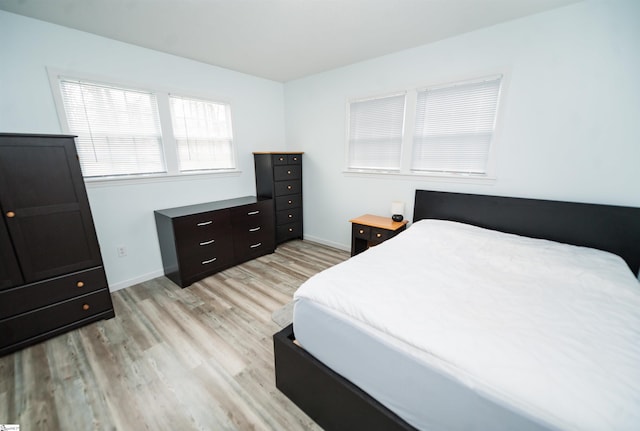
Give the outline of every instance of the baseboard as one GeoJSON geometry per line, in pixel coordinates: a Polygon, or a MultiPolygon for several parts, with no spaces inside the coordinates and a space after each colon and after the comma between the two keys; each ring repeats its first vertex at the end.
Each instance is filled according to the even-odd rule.
{"type": "MultiPolygon", "coordinates": [[[[136,277],[115,283],[109,285],[109,290],[112,292],[140,283],[151,280],[164,275],[163,269],[140,275],[136,277]]],[[[330,241],[313,236],[305,235],[304,240],[316,243],[348,252],[350,251],[350,245],[346,245],[330,241]]]]}
{"type": "Polygon", "coordinates": [[[337,243],[332,241],[328,241],[324,239],[308,235],[304,235],[303,239],[312,242],[327,246],[341,250],[350,252],[350,245],[348,245],[337,243]]]}
{"type": "Polygon", "coordinates": [[[136,277],[113,284],[109,284],[109,290],[112,292],[140,283],[151,280],[158,277],[163,276],[164,274],[163,270],[158,270],[152,272],[140,275],[136,277]]]}

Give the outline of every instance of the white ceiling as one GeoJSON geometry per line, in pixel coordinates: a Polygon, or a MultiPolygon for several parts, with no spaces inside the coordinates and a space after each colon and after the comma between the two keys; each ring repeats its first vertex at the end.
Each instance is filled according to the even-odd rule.
{"type": "Polygon", "coordinates": [[[577,2],[582,0],[0,0],[0,9],[133,44],[272,80],[284,82],[349,64],[421,45],[521,17],[577,2]]]}

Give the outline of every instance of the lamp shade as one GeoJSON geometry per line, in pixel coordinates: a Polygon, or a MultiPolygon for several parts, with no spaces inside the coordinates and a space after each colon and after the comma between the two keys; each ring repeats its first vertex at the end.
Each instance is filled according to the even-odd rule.
{"type": "Polygon", "coordinates": [[[404,216],[404,206],[405,208],[404,202],[400,201],[393,201],[391,207],[391,214],[394,215],[399,215],[404,216]]]}

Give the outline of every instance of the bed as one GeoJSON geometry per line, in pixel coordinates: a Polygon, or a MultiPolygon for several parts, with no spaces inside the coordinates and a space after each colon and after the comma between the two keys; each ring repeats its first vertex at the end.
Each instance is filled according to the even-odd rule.
{"type": "Polygon", "coordinates": [[[297,293],[293,325],[274,335],[276,386],[325,429],[509,429],[538,430],[561,429],[634,429],[640,424],[640,391],[631,382],[640,381],[640,290],[636,277],[640,263],[640,209],[612,206],[437,192],[417,190],[413,225],[407,232],[306,282],[297,293]],[[449,283],[444,267],[464,279],[465,288],[449,283]],[[323,285],[334,297],[316,298],[315,284],[323,285]],[[409,285],[421,286],[398,300],[398,288],[409,285]],[[584,271],[584,266],[603,269],[602,279],[584,271]],[[421,287],[427,285],[447,286],[446,294],[421,287]],[[473,266],[472,256],[487,257],[473,266]],[[425,237],[436,248],[430,251],[424,244],[425,237]],[[381,281],[385,272],[392,275],[391,281],[381,281]],[[561,274],[560,283],[549,288],[557,280],[552,274],[561,274]],[[458,260],[439,262],[440,255],[458,260]],[[499,282],[487,282],[498,273],[499,282]],[[466,246],[462,247],[454,239],[460,237],[466,246]],[[349,291],[356,292],[354,299],[348,300],[349,291]],[[412,302],[419,304],[417,310],[409,308],[412,302]],[[373,300],[381,295],[383,305],[373,300]],[[368,285],[372,293],[362,295],[368,285]],[[546,252],[538,252],[541,243],[546,252]]]}

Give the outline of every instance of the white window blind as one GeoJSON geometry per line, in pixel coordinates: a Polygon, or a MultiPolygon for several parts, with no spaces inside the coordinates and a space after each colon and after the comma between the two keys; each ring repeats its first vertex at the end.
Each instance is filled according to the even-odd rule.
{"type": "Polygon", "coordinates": [[[180,171],[190,171],[216,169],[234,169],[233,144],[233,138],[230,107],[228,104],[192,99],[178,96],[169,96],[174,136],[176,140],[180,171]]]}
{"type": "Polygon", "coordinates": [[[351,102],[349,108],[348,169],[395,170],[400,169],[404,122],[405,106],[405,94],[351,102]]]}
{"type": "Polygon", "coordinates": [[[60,79],[60,88],[66,117],[70,132],[77,135],[76,145],[84,177],[96,177],[158,173],[165,172],[161,132],[156,97],[152,93],[75,80],[60,79]]]}
{"type": "Polygon", "coordinates": [[[485,174],[487,170],[487,163],[495,125],[501,81],[503,77],[499,76],[476,81],[460,83],[447,86],[430,88],[418,92],[417,99],[415,129],[413,144],[412,171],[418,171],[476,174],[485,174]]]}

